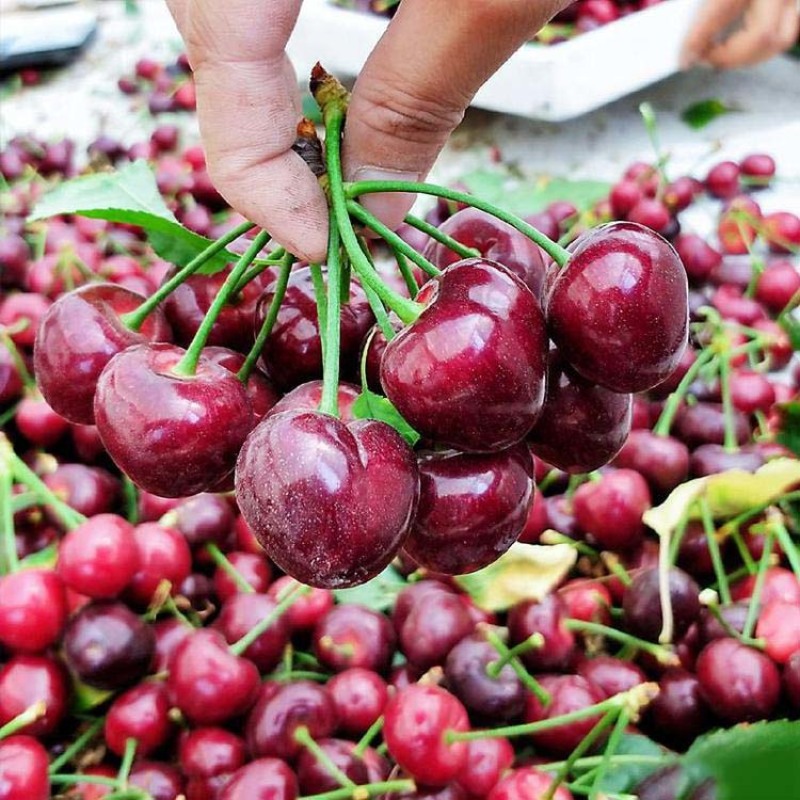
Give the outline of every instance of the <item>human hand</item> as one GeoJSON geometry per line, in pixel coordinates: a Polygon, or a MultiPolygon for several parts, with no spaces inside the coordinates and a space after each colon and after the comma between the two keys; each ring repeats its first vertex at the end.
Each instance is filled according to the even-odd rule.
{"type": "MultiPolygon", "coordinates": [[[[211,176],[220,192],[234,208],[270,233],[296,256],[318,262],[324,258],[327,241],[327,212],[325,199],[311,171],[292,149],[301,112],[296,77],[284,51],[303,0],[166,0],[187,47],[195,78],[199,123],[211,176]]],[[[348,113],[344,141],[344,173],[347,180],[387,178],[423,180],[477,90],[508,58],[570,0],[404,0],[356,82],[348,113]]],[[[399,224],[414,199],[403,195],[371,195],[362,201],[390,227],[399,224]]]]}
{"type": "Polygon", "coordinates": [[[682,53],[682,67],[687,68],[699,63],[706,63],[717,68],[732,68],[755,64],[768,59],[790,48],[797,40],[800,23],[800,6],[797,0],[706,0],[684,43],[682,53]],[[725,35],[726,28],[740,21],[742,26],[729,35],[725,35]]]}

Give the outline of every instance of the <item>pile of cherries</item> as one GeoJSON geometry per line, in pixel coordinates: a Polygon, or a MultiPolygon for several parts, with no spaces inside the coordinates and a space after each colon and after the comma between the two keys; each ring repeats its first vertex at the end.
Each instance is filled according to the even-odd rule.
{"type": "Polygon", "coordinates": [[[797,399],[800,372],[788,333],[800,294],[800,218],[789,212],[761,213],[755,192],[775,180],[774,162],[764,154],[715,165],[704,180],[667,177],[653,165],[633,164],[604,201],[586,212],[559,202],[527,221],[567,249],[466,205],[464,194],[445,190],[422,222],[414,216],[387,242],[400,258],[386,260],[386,244],[370,244],[380,286],[355,262],[336,339],[316,298],[338,270],[296,263],[202,189],[207,173],[198,147],[178,151],[177,131],[160,125],[148,142],[112,152],[90,147],[90,161],[149,157],[165,199],[187,226],[226,241],[240,261],[215,275],[193,274],[157,259],[136,227],[77,217],[25,225],[25,217],[44,189],[75,172],[73,145],[17,138],[0,155],[0,169],[9,182],[0,248],[0,772],[0,799],[78,798],[224,800],[381,797],[514,800],[587,797],[616,766],[622,738],[639,733],[658,743],[632,792],[642,800],[710,800],[714,783],[692,781],[676,756],[713,727],[800,715],[800,561],[797,488],[734,519],[683,520],[664,563],[642,515],[687,479],[794,457],[775,438],[786,427],[784,405],[797,399]],[[518,541],[574,546],[580,558],[552,593],[489,612],[449,574],[478,570],[518,541]],[[680,230],[683,207],[720,197],[718,239],[680,230]],[[366,580],[392,563],[381,585],[355,602],[337,588],[366,580]],[[663,226],[641,209],[666,208],[663,226]],[[342,378],[329,382],[332,349],[342,378]],[[672,619],[662,614],[665,581],[672,619]]]}
{"type": "Polygon", "coordinates": [[[144,57],[137,61],[132,75],[123,75],[117,82],[119,90],[126,95],[146,97],[148,111],[154,115],[167,112],[194,111],[196,107],[196,93],[190,65],[186,53],[181,53],[172,64],[164,64],[152,58],[144,57]]]}

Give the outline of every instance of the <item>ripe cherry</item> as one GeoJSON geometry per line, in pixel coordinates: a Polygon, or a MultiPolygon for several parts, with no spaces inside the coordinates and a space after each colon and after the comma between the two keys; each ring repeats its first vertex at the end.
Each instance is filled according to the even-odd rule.
{"type": "MultiPolygon", "coordinates": [[[[354,751],[356,746],[355,742],[332,738],[325,738],[317,741],[320,750],[327,755],[331,762],[356,785],[362,785],[369,782],[368,770],[365,761],[354,751]]],[[[296,770],[299,787],[303,795],[312,795],[334,790],[341,787],[339,780],[331,775],[327,768],[321,764],[316,755],[306,749],[298,756],[296,770]]]]}
{"type": "Polygon", "coordinates": [[[0,643],[16,653],[37,653],[54,644],[61,634],[67,617],[66,595],[63,581],[54,571],[45,569],[27,569],[0,577],[0,643]]]}
{"type": "Polygon", "coordinates": [[[785,665],[795,653],[800,651],[800,605],[776,599],[763,606],[760,612],[756,629],[756,638],[764,640],[765,644],[764,652],[774,661],[778,664],[785,665]]]}
{"type": "Polygon", "coordinates": [[[654,494],[664,495],[684,481],[688,475],[690,456],[688,447],[682,442],[672,437],[658,435],[646,429],[632,430],[613,463],[618,468],[637,471],[648,483],[654,494]]]}
{"type": "MultiPolygon", "coordinates": [[[[660,574],[658,568],[650,568],[639,572],[634,578],[633,583],[627,588],[623,600],[624,619],[625,628],[636,636],[651,641],[657,641],[661,633],[663,622],[660,594],[660,574]]],[[[677,567],[669,570],[668,580],[675,638],[681,637],[700,614],[699,587],[691,577],[677,567]]]]}
{"type": "Polygon", "coordinates": [[[51,797],[48,770],[48,755],[42,744],[32,736],[22,734],[11,736],[0,741],[0,788],[3,800],[47,800],[51,797]]]}
{"type": "Polygon", "coordinates": [[[136,739],[137,745],[136,752],[140,757],[145,758],[164,744],[172,731],[173,725],[168,715],[170,708],[167,690],[163,683],[145,682],[128,690],[116,698],[109,709],[105,720],[104,735],[106,744],[111,751],[121,757],[125,752],[127,740],[131,738],[136,739]]]}
{"type": "Polygon", "coordinates": [[[335,707],[339,723],[339,730],[345,733],[356,735],[363,734],[381,715],[388,699],[388,690],[385,681],[372,670],[356,667],[352,667],[333,676],[327,684],[327,689],[335,707]]]}
{"type": "Polygon", "coordinates": [[[0,671],[0,726],[4,725],[28,709],[36,703],[43,702],[45,706],[44,714],[31,723],[16,731],[38,737],[49,735],[58,727],[67,711],[68,695],[67,677],[60,663],[51,658],[31,655],[17,655],[8,660],[0,671]]]}
{"type": "Polygon", "coordinates": [[[148,605],[163,582],[168,582],[174,590],[189,575],[191,568],[191,552],[185,539],[177,530],[152,522],[136,525],[133,532],[137,555],[137,568],[127,588],[127,596],[137,604],[144,606],[148,605]]]}
{"type": "Polygon", "coordinates": [[[289,766],[284,762],[275,758],[258,758],[237,770],[222,790],[218,800],[296,800],[298,793],[297,779],[289,766]]]}
{"type": "Polygon", "coordinates": [[[631,662],[605,655],[600,655],[593,658],[584,659],[578,666],[577,673],[595,686],[600,689],[604,696],[609,697],[631,689],[635,686],[645,682],[647,677],[640,668],[631,662]]]}
{"type": "MultiPolygon", "coordinates": [[[[499,780],[488,794],[487,800],[529,800],[545,796],[553,782],[553,775],[538,770],[533,767],[520,767],[510,772],[499,780]]],[[[559,786],[552,796],[553,800],[573,800],[573,795],[565,786],[559,786]]]]}
{"type": "Polygon", "coordinates": [[[512,607],[508,617],[508,625],[510,642],[515,645],[520,644],[535,634],[540,634],[544,639],[543,645],[525,651],[521,656],[526,665],[534,671],[554,671],[567,669],[575,654],[575,639],[573,633],[565,626],[566,614],[566,605],[558,594],[548,594],[540,601],[525,601],[512,607]]]}
{"type": "Polygon", "coordinates": [[[508,739],[501,738],[487,738],[467,741],[467,759],[463,769],[457,778],[457,782],[470,796],[482,798],[487,796],[513,764],[515,753],[508,739]]]}
{"type": "Polygon", "coordinates": [[[385,672],[389,667],[395,648],[395,631],[386,616],[361,605],[348,603],[335,606],[315,626],[312,636],[314,653],[321,664],[335,671],[341,671],[348,668],[359,667],[377,672],[385,672]]]}

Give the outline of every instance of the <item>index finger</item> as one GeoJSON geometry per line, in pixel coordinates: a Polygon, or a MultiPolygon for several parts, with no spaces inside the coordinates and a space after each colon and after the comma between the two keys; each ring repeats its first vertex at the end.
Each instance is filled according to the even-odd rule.
{"type": "Polygon", "coordinates": [[[683,45],[681,56],[681,66],[685,69],[705,59],[707,54],[714,46],[718,37],[735,21],[740,18],[748,4],[748,0],[706,0],[694,19],[683,45]]]}

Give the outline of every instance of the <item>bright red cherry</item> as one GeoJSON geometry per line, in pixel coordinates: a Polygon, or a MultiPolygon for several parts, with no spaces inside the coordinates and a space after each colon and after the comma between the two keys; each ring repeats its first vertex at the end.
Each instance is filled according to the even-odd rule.
{"type": "MultiPolygon", "coordinates": [[[[512,771],[502,778],[488,794],[487,800],[537,800],[545,795],[553,783],[553,774],[540,771],[532,767],[522,767],[512,771]]],[[[552,796],[553,800],[573,800],[573,794],[566,788],[560,785],[552,796]]]]}
{"type": "Polygon", "coordinates": [[[67,616],[67,608],[65,588],[62,580],[54,571],[45,569],[27,569],[0,577],[0,644],[17,653],[38,653],[56,642],[62,632],[67,616]]]}
{"type": "Polygon", "coordinates": [[[51,797],[48,770],[48,753],[38,740],[28,735],[14,735],[0,741],[0,799],[5,800],[47,800],[51,797]]]}

